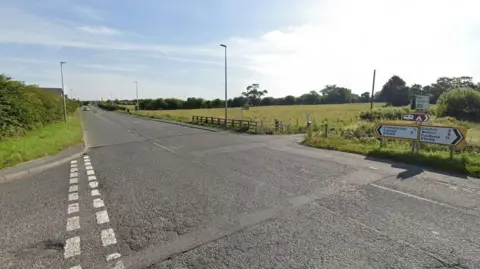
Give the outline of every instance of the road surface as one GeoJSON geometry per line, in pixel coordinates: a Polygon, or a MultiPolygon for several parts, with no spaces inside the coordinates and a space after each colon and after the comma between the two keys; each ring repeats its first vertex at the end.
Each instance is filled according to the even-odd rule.
{"type": "Polygon", "coordinates": [[[86,156],[40,174],[0,185],[0,268],[147,268],[152,269],[185,268],[480,268],[480,184],[477,180],[460,178],[424,171],[418,168],[368,160],[361,156],[309,148],[296,144],[296,137],[242,135],[221,131],[215,132],[136,118],[126,115],[92,109],[82,112],[89,150],[86,156]]]}

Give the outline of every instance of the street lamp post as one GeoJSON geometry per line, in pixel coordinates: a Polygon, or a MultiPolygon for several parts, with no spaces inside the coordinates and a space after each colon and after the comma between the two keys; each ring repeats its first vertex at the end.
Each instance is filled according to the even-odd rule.
{"type": "Polygon", "coordinates": [[[137,112],[139,110],[139,106],[138,93],[138,81],[134,81],[134,82],[136,85],[136,108],[137,112]]]}
{"type": "Polygon", "coordinates": [[[66,99],[64,87],[63,69],[63,64],[65,64],[67,63],[62,61],[60,62],[61,76],[62,92],[63,98],[64,116],[64,121],[67,122],[67,116],[66,103],[66,99]]]}
{"type": "Polygon", "coordinates": [[[220,46],[225,48],[225,112],[224,110],[225,116],[225,129],[229,128],[228,127],[227,119],[228,115],[227,111],[228,107],[227,100],[227,46],[224,44],[220,44],[220,46]]]}

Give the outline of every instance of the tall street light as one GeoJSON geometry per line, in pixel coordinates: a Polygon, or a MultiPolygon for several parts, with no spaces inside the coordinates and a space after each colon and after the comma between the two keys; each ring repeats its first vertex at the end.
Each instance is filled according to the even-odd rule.
{"type": "Polygon", "coordinates": [[[67,115],[66,104],[66,100],[64,86],[63,69],[63,64],[65,64],[67,63],[62,61],[60,62],[61,76],[62,91],[63,97],[64,115],[64,121],[67,122],[67,115]]]}
{"type": "Polygon", "coordinates": [[[220,44],[220,46],[225,48],[225,112],[224,110],[225,116],[225,129],[229,128],[228,127],[227,118],[227,111],[228,107],[227,100],[227,46],[224,44],[220,44]]]}
{"type": "Polygon", "coordinates": [[[138,81],[134,81],[134,82],[136,85],[136,108],[137,112],[139,110],[139,106],[138,93],[138,81]]]}

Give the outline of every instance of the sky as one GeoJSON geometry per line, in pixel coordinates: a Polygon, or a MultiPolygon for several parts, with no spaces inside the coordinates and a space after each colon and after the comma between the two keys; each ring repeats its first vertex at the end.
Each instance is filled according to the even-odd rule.
{"type": "Polygon", "coordinates": [[[211,99],[224,97],[225,49],[219,44],[227,44],[228,88],[229,98],[237,96],[250,84],[257,83],[268,92],[268,96],[279,97],[291,94],[295,96],[333,84],[351,89],[358,94],[371,90],[373,70],[377,69],[376,88],[377,92],[391,75],[399,75],[409,84],[429,84],[442,76],[472,76],[476,81],[480,80],[480,2],[475,0],[233,0],[43,0],[0,0],[0,72],[27,83],[48,87],[61,87],[60,61],[68,62],[63,67],[66,94],[83,100],[116,99],[135,99],[135,81],[138,81],[139,98],[186,98],[191,96],[211,99]]]}

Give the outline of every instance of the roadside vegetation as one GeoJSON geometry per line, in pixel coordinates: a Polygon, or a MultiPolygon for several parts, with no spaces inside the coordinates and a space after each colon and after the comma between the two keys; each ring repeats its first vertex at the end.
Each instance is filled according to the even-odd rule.
{"type": "MultiPolygon", "coordinates": [[[[423,86],[418,84],[407,85],[403,79],[394,75],[383,86],[373,97],[373,110],[368,102],[372,99],[368,92],[358,95],[352,93],[349,89],[334,85],[328,85],[319,91],[311,91],[297,97],[290,95],[281,98],[265,97],[268,92],[261,89],[259,84],[250,84],[242,95],[228,100],[228,118],[249,120],[271,125],[276,119],[288,126],[282,133],[309,133],[303,144],[313,147],[336,150],[390,159],[467,174],[480,177],[480,83],[474,83],[471,77],[442,77],[430,85],[423,86]],[[461,126],[467,128],[467,146],[450,157],[449,149],[445,146],[422,144],[418,154],[411,154],[411,144],[407,142],[388,140],[385,147],[380,148],[378,139],[373,136],[373,131],[376,121],[401,121],[402,114],[415,112],[415,95],[429,95],[431,106],[427,112],[431,117],[429,124],[448,126],[461,126]],[[308,114],[311,122],[310,133],[306,128],[308,114]],[[248,110],[241,110],[245,106],[249,106],[248,110]]],[[[217,117],[224,118],[224,102],[219,99],[209,100],[191,97],[184,100],[172,98],[144,99],[139,102],[140,111],[135,110],[135,100],[107,100],[105,109],[123,111],[128,108],[131,114],[147,117],[187,122],[192,122],[192,116],[217,117]]]]}
{"type": "Polygon", "coordinates": [[[63,100],[62,96],[42,90],[35,85],[27,85],[22,82],[13,80],[5,75],[0,75],[0,169],[37,158],[54,154],[67,147],[77,144],[81,142],[83,133],[79,116],[74,114],[78,107],[78,102],[71,100],[67,100],[67,110],[69,117],[69,121],[64,123],[63,100]]]}

